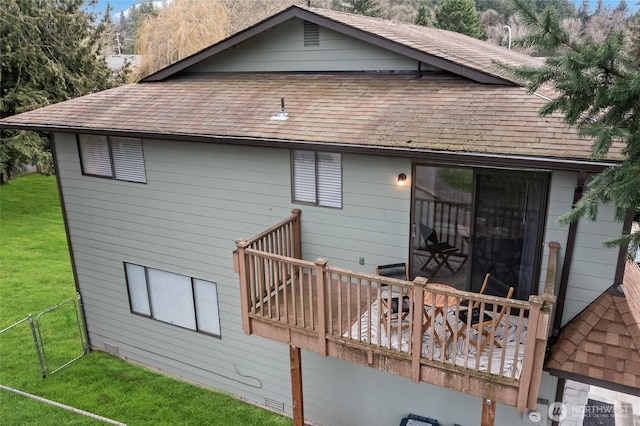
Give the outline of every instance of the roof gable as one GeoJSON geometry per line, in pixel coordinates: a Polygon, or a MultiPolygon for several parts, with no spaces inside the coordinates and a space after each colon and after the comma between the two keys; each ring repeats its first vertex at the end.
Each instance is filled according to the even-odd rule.
{"type": "MultiPolygon", "coordinates": [[[[323,9],[292,6],[283,11],[159,71],[145,78],[142,82],[160,81],[182,72],[189,72],[195,66],[203,61],[211,59],[232,48],[239,47],[245,42],[293,19],[297,19],[314,23],[327,30],[353,38],[405,57],[422,64],[422,68],[434,67],[481,83],[500,84],[511,84],[516,83],[513,79],[500,74],[494,64],[496,58],[505,63],[515,65],[529,65],[538,66],[542,64],[541,60],[457,33],[433,28],[323,9]]],[[[303,71],[289,68],[287,71],[303,71]]]]}
{"type": "Polygon", "coordinates": [[[186,72],[350,72],[406,72],[417,73],[420,65],[425,72],[428,66],[421,66],[417,60],[317,25],[298,18],[293,18],[257,36],[244,41],[233,47],[224,50],[187,68],[186,72]],[[307,29],[315,29],[317,38],[312,39],[304,34],[307,29]]]}
{"type": "Polygon", "coordinates": [[[627,262],[622,289],[612,288],[601,295],[589,306],[563,327],[558,340],[551,349],[546,367],[559,376],[589,382],[593,381],[600,385],[609,383],[630,393],[640,395],[640,268],[632,262],[627,262]]]}

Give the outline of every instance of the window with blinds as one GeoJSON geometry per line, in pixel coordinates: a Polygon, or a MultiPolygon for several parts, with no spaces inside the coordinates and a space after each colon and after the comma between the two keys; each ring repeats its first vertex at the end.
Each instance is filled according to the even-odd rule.
{"type": "Polygon", "coordinates": [[[327,207],[342,208],[342,173],[341,154],[335,153],[295,150],[292,155],[293,202],[306,203],[327,207]]]}
{"type": "Polygon", "coordinates": [[[142,144],[142,140],[138,138],[111,136],[79,134],[78,143],[80,154],[82,174],[103,177],[132,182],[146,183],[146,176],[142,144]]]}
{"type": "Polygon", "coordinates": [[[193,278],[184,275],[128,263],[125,263],[126,278],[131,312],[149,317],[159,321],[196,331],[220,337],[220,323],[217,294],[217,283],[193,278]]]}

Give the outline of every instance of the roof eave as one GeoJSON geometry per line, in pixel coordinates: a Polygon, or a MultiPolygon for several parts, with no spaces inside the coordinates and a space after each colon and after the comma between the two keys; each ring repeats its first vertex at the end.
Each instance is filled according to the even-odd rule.
{"type": "Polygon", "coordinates": [[[548,369],[547,371],[553,376],[567,380],[570,380],[584,383],[612,390],[623,393],[640,397],[640,388],[625,385],[602,379],[598,379],[582,374],[575,373],[557,369],[548,369]]]}
{"type": "Polygon", "coordinates": [[[388,146],[353,144],[337,142],[333,143],[298,140],[262,138],[255,137],[220,135],[199,135],[179,133],[151,133],[132,130],[118,130],[103,128],[85,128],[77,126],[34,125],[6,122],[0,122],[0,128],[46,132],[104,134],[153,139],[174,140],[178,139],[187,142],[201,142],[292,149],[330,150],[336,152],[388,156],[409,158],[413,160],[428,161],[451,165],[473,165],[478,167],[532,169],[541,170],[581,171],[588,173],[598,173],[620,162],[611,160],[594,160],[574,158],[540,157],[480,152],[435,150],[424,148],[411,148],[388,146]]]}

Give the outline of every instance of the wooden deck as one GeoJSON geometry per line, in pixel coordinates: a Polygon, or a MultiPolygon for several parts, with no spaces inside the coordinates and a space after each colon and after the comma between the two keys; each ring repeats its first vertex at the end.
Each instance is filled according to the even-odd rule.
{"type": "Polygon", "coordinates": [[[408,282],[329,266],[324,258],[311,262],[299,259],[301,241],[299,212],[291,217],[249,241],[238,240],[234,259],[240,282],[243,328],[245,333],[258,335],[293,346],[407,377],[416,382],[422,381],[516,407],[520,411],[535,409],[546,347],[550,313],[554,300],[553,293],[558,244],[551,243],[545,294],[523,301],[493,297],[430,285],[422,276],[408,282]],[[482,314],[495,315],[499,306],[507,306],[503,327],[493,327],[486,349],[482,350],[479,339],[458,335],[461,312],[467,303],[478,302],[482,314]],[[380,320],[378,313],[380,299],[389,293],[406,296],[409,300],[408,327],[402,327],[400,323],[380,320]],[[448,304],[446,321],[454,325],[447,330],[442,322],[422,331],[425,320],[424,301],[425,293],[456,301],[448,304]],[[435,338],[436,333],[452,343],[443,348],[435,338]],[[506,335],[513,336],[513,341],[507,342],[506,335]]]}

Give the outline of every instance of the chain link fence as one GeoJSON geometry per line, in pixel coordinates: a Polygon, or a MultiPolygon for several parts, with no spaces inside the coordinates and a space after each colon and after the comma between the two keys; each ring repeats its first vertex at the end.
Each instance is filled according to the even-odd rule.
{"type": "Polygon", "coordinates": [[[11,419],[11,425],[22,425],[57,426],[61,425],[70,426],[95,426],[107,424],[126,426],[125,424],[72,407],[52,401],[8,387],[0,385],[0,399],[2,403],[0,406],[0,418],[7,420],[11,419]]]}
{"type": "MultiPolygon", "coordinates": [[[[42,377],[54,373],[67,366],[88,353],[88,348],[81,321],[77,301],[70,299],[41,312],[34,318],[32,314],[0,331],[0,342],[6,342],[4,348],[11,348],[15,351],[24,351],[27,337],[29,333],[42,377]],[[30,333],[25,332],[24,326],[29,326],[30,333]]],[[[13,358],[21,359],[27,354],[16,353],[13,358]]],[[[11,354],[5,353],[4,359],[12,359],[11,354]]]]}
{"type": "MultiPolygon", "coordinates": [[[[2,370],[7,371],[33,371],[33,378],[37,379],[37,372],[42,378],[53,374],[68,366],[88,353],[87,341],[82,324],[81,314],[77,301],[71,299],[46,309],[35,316],[31,314],[0,331],[0,345],[2,349],[2,370]]],[[[122,425],[125,424],[0,384],[0,419],[11,419],[11,424],[28,425],[100,425],[106,423],[122,425]]]]}

